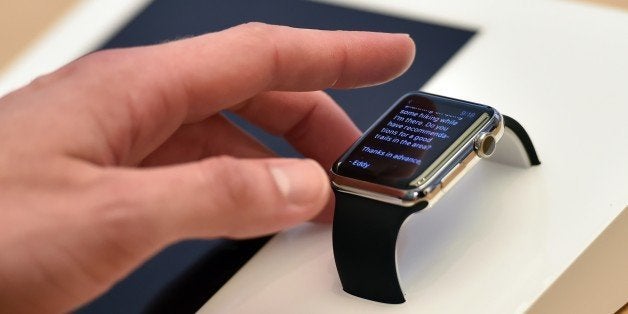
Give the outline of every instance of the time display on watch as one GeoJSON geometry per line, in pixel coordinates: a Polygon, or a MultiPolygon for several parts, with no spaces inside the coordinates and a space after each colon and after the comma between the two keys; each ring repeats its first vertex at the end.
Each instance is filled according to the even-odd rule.
{"type": "Polygon", "coordinates": [[[400,100],[372,127],[358,141],[336,164],[335,172],[340,175],[387,186],[404,189],[417,184],[416,180],[426,176],[438,161],[445,156],[483,122],[488,120],[496,112],[491,107],[433,95],[416,95],[410,94],[400,100]]]}

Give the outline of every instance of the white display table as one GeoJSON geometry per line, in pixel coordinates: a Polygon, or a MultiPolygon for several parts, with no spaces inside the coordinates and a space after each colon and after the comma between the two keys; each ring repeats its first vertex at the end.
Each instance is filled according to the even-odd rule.
{"type": "MultiPolygon", "coordinates": [[[[399,241],[399,270],[407,301],[401,305],[386,305],[360,299],[343,292],[334,267],[330,226],[306,224],[283,232],[276,236],[233,277],[199,312],[207,313],[508,313],[528,311],[532,313],[611,313],[628,301],[628,69],[628,13],[575,2],[551,1],[391,1],[352,0],[332,3],[394,15],[479,29],[478,33],[422,90],[488,104],[519,120],[530,134],[543,164],[539,167],[523,169],[487,162],[480,163],[433,208],[416,214],[403,227],[399,241]]],[[[85,1],[0,77],[0,95],[92,49],[142,6],[146,1],[92,1],[85,1]]],[[[421,58],[421,45],[419,41],[417,58],[421,58]]]]}
{"type": "MultiPolygon", "coordinates": [[[[628,13],[571,2],[463,1],[356,1],[334,3],[411,18],[416,18],[479,29],[479,33],[422,90],[493,105],[523,124],[532,138],[543,165],[529,169],[520,169],[489,162],[481,163],[466,176],[433,208],[415,215],[404,225],[398,246],[400,275],[407,302],[401,305],[381,304],[356,298],[342,291],[334,265],[331,244],[331,228],[327,226],[304,225],[278,235],[242,269],[201,309],[201,313],[509,313],[528,311],[532,313],[612,313],[628,300],[628,143],[628,13]]],[[[420,59],[421,43],[417,43],[420,59]]]]}

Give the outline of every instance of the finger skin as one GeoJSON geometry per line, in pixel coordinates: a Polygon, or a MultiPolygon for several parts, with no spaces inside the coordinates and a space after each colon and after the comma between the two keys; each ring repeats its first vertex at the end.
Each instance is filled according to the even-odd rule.
{"type": "Polygon", "coordinates": [[[222,115],[218,114],[199,122],[182,126],[164,143],[141,162],[141,167],[148,167],[161,166],[196,161],[213,156],[227,155],[245,158],[265,158],[276,157],[275,153],[222,115]]]}
{"type": "Polygon", "coordinates": [[[63,107],[54,109],[71,112],[78,121],[88,121],[99,118],[91,123],[99,128],[78,133],[59,121],[41,121],[47,129],[39,129],[38,124],[33,125],[37,134],[56,127],[58,136],[51,145],[61,146],[70,137],[76,137],[74,146],[64,152],[100,163],[134,165],[158,147],[183,124],[201,121],[213,114],[242,102],[264,91],[275,90],[308,91],[331,87],[346,88],[377,84],[390,80],[402,73],[410,64],[414,56],[414,44],[407,35],[359,32],[306,30],[252,23],[199,37],[153,46],[104,51],[91,54],[36,82],[44,99],[58,99],[63,107]],[[104,133],[101,143],[81,136],[90,136],[95,132],[104,133]],[[60,87],[55,90],[41,90],[51,82],[60,87]]]}
{"type": "Polygon", "coordinates": [[[116,170],[111,178],[123,186],[134,187],[135,193],[124,193],[132,198],[132,204],[139,209],[146,220],[169,239],[204,237],[219,237],[242,238],[274,233],[297,223],[311,219],[320,212],[329,201],[331,191],[326,172],[319,164],[311,160],[285,159],[238,159],[226,156],[206,159],[198,162],[164,167],[116,170]],[[292,187],[297,189],[295,194],[298,199],[294,200],[284,195],[275,178],[272,170],[283,165],[293,165],[289,175],[294,181],[292,187]]]}
{"type": "Polygon", "coordinates": [[[330,169],[333,162],[362,134],[345,112],[340,108],[332,98],[322,91],[316,92],[269,92],[263,93],[241,104],[234,111],[252,123],[275,135],[284,137],[294,147],[305,156],[318,160],[325,169],[330,169]]]}
{"type": "Polygon", "coordinates": [[[42,161],[30,160],[31,176],[24,172],[12,172],[0,177],[0,214],[0,246],[4,252],[0,256],[0,309],[7,313],[59,313],[66,312],[103,292],[142,261],[148,258],[166,243],[163,236],[156,235],[143,219],[137,219],[137,210],[127,207],[120,195],[133,191],[133,187],[102,183],[102,170],[64,158],[58,158],[42,161]]]}
{"type": "Polygon", "coordinates": [[[142,59],[153,64],[151,57],[162,61],[168,76],[160,75],[154,77],[155,81],[166,80],[170,85],[165,93],[175,102],[189,104],[186,120],[195,120],[229,107],[264,91],[273,90],[303,91],[320,90],[331,87],[340,88],[352,88],[380,83],[391,80],[405,71],[409,66],[414,56],[414,44],[406,34],[389,34],[360,32],[308,30],[257,23],[249,23],[220,32],[163,45],[158,54],[148,48],[142,51],[142,59]]]}

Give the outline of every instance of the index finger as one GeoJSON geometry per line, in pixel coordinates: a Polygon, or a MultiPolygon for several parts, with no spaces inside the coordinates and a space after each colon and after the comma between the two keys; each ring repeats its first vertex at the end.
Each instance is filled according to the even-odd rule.
{"type": "MultiPolygon", "coordinates": [[[[225,108],[249,98],[263,91],[272,90],[307,91],[329,88],[350,88],[380,83],[392,79],[408,68],[414,56],[414,44],[406,34],[387,34],[367,32],[329,31],[302,29],[256,23],[251,23],[232,28],[224,31],[186,40],[169,43],[159,47],[147,48],[140,60],[133,60],[133,63],[160,64],[161,72],[152,77],[156,81],[168,82],[167,88],[160,91],[168,95],[172,105],[188,104],[186,120],[196,121],[225,108]]],[[[147,83],[139,79],[133,81],[141,87],[147,83]]]]}
{"type": "Polygon", "coordinates": [[[329,88],[350,88],[376,84],[390,80],[402,73],[412,62],[414,55],[414,44],[407,35],[366,32],[309,30],[255,23],[249,23],[211,34],[154,46],[126,49],[105,53],[103,67],[99,70],[113,77],[109,86],[109,91],[133,90],[134,101],[154,103],[156,95],[162,99],[156,106],[167,105],[169,118],[183,114],[186,121],[199,121],[212,114],[267,90],[311,91],[329,88]],[[128,69],[143,69],[140,71],[132,71],[128,69]]]}
{"type": "MultiPolygon", "coordinates": [[[[121,155],[117,150],[142,155],[153,150],[182,124],[200,121],[217,112],[239,103],[263,91],[272,90],[307,91],[329,88],[349,88],[376,84],[393,79],[408,68],[414,58],[414,44],[407,35],[363,32],[310,30],[254,23],[250,23],[219,32],[193,38],[152,46],[104,51],[79,60],[67,73],[74,88],[81,91],[81,98],[89,99],[91,111],[98,118],[102,130],[113,133],[104,136],[114,143],[121,138],[130,138],[129,147],[114,148],[114,154],[121,155]]],[[[77,105],[85,105],[77,100],[77,105]]]]}

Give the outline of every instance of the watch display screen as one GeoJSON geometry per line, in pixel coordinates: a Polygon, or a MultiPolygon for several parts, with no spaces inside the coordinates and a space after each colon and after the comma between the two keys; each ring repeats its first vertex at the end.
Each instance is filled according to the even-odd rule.
{"type": "Polygon", "coordinates": [[[473,131],[480,127],[493,116],[494,111],[491,107],[433,95],[419,94],[410,94],[402,99],[390,109],[386,115],[367,131],[353,148],[342,157],[335,170],[337,174],[360,180],[403,189],[420,184],[433,169],[436,164],[473,131]]]}

